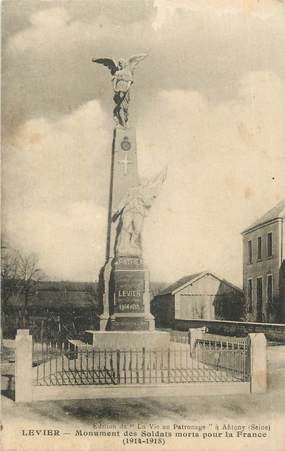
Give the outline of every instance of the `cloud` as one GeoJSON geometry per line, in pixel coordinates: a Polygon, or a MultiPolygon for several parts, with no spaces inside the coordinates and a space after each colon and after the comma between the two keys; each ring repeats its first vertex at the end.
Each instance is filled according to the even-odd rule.
{"type": "Polygon", "coordinates": [[[61,208],[68,203],[75,197],[78,201],[93,198],[100,202],[102,194],[106,191],[103,168],[107,165],[108,157],[108,145],[112,141],[106,130],[108,121],[98,102],[94,100],[83,105],[69,115],[65,115],[53,120],[43,118],[33,119],[18,127],[9,138],[3,158],[3,163],[5,170],[5,191],[10,203],[19,202],[26,207],[33,205],[43,205],[49,208],[61,208]]]}
{"type": "Polygon", "coordinates": [[[66,51],[82,42],[96,39],[96,35],[100,24],[96,24],[84,23],[73,19],[65,7],[55,7],[46,9],[33,13],[30,17],[30,26],[27,28],[18,32],[11,37],[9,41],[9,50],[13,53],[18,53],[32,51],[41,54],[49,52],[55,53],[62,49],[66,51]]]}
{"type": "MultiPolygon", "coordinates": [[[[154,279],[173,280],[181,275],[209,268],[237,282],[241,282],[241,230],[283,197],[285,192],[284,125],[285,103],[284,86],[276,75],[265,72],[247,73],[241,81],[238,95],[234,100],[213,104],[198,92],[187,90],[163,90],[154,98],[151,109],[142,117],[137,132],[139,164],[141,176],[151,176],[168,163],[167,180],[145,224],[144,244],[146,257],[154,279]]],[[[98,101],[91,101],[72,112],[53,121],[42,118],[31,120],[19,127],[10,141],[3,159],[5,183],[4,187],[5,227],[11,239],[39,255],[43,268],[51,277],[81,279],[95,277],[104,261],[107,201],[111,142],[111,129],[98,101]]]]}
{"type": "MultiPolygon", "coordinates": [[[[125,39],[125,34],[121,32],[122,24],[116,23],[116,20],[112,20],[112,16],[97,11],[88,17],[78,19],[72,12],[72,8],[68,8],[68,3],[64,6],[45,9],[32,13],[29,19],[30,25],[11,36],[8,42],[8,48],[12,55],[31,51],[37,54],[57,53],[61,51],[67,51],[73,48],[89,45],[98,46],[98,41],[113,41],[112,35],[116,37],[116,42],[120,42],[125,39]]],[[[140,26],[143,31],[143,25],[138,20],[128,21],[129,34],[135,34],[140,26]]],[[[123,19],[123,27],[126,26],[123,19]]]]}
{"type": "Polygon", "coordinates": [[[145,224],[145,253],[153,279],[173,280],[181,275],[209,268],[237,282],[241,282],[241,230],[284,196],[284,113],[284,85],[278,75],[283,74],[281,52],[284,36],[280,4],[269,1],[259,7],[255,1],[239,2],[193,2],[188,0],[179,2],[156,1],[157,15],[141,21],[120,22],[117,15],[109,14],[108,19],[99,14],[77,18],[68,7],[49,8],[30,15],[30,25],[13,35],[8,43],[9,64],[4,73],[7,81],[5,108],[9,123],[8,139],[3,155],[5,228],[11,239],[40,256],[43,268],[51,277],[80,279],[96,277],[104,259],[106,213],[112,128],[110,116],[112,97],[107,73],[97,67],[96,78],[90,67],[90,55],[122,55],[151,48],[151,55],[140,68],[135,87],[138,123],[137,132],[139,166],[142,177],[158,172],[166,163],[169,169],[167,181],[145,224]],[[19,115],[20,127],[13,126],[15,114],[19,115]],[[109,111],[109,117],[104,113],[103,104],[109,111]],[[97,100],[85,101],[95,96],[97,100]]]}
{"type": "Polygon", "coordinates": [[[3,156],[3,182],[4,230],[11,242],[18,248],[38,254],[44,271],[51,277],[75,279],[88,278],[96,278],[96,271],[104,259],[104,238],[107,213],[106,209],[108,193],[108,178],[106,169],[110,160],[111,137],[107,132],[108,121],[98,101],[91,101],[67,115],[51,120],[40,118],[28,121],[16,130],[4,147],[3,156]]]}
{"type": "Polygon", "coordinates": [[[28,252],[36,253],[39,258],[40,264],[48,278],[55,280],[97,280],[99,268],[104,261],[105,252],[106,226],[107,213],[105,208],[98,206],[93,201],[79,202],[73,201],[63,211],[32,207],[28,208],[18,207],[16,214],[10,211],[7,217],[5,226],[11,241],[16,248],[28,252]]]}
{"type": "Polygon", "coordinates": [[[211,0],[211,3],[207,0],[199,0],[199,2],[192,0],[177,0],[174,2],[171,0],[155,0],[154,5],[156,9],[156,14],[154,19],[152,25],[155,30],[158,30],[164,26],[177,14],[188,12],[196,13],[198,12],[206,15],[231,16],[235,14],[249,14],[257,17],[261,19],[267,19],[273,16],[277,16],[284,11],[283,6],[277,0],[267,0],[267,2],[261,2],[258,0],[231,0],[231,3],[227,0],[211,0]]]}
{"type": "Polygon", "coordinates": [[[241,283],[242,265],[241,231],[259,216],[285,196],[285,184],[284,125],[285,103],[284,86],[278,77],[271,73],[248,73],[241,81],[238,95],[235,99],[213,105],[197,92],[175,90],[161,92],[139,131],[138,141],[145,155],[141,159],[141,168],[144,175],[149,171],[155,171],[167,161],[169,168],[167,182],[146,224],[145,237],[146,254],[152,268],[152,277],[173,280],[184,274],[206,269],[211,269],[237,283],[241,283]]]}
{"type": "MultiPolygon", "coordinates": [[[[215,101],[236,97],[239,79],[249,71],[272,71],[284,79],[283,49],[285,45],[284,22],[284,13],[272,14],[276,10],[271,1],[260,2],[262,11],[268,11],[268,20],[262,20],[252,13],[239,12],[219,14],[227,9],[226,2],[193,2],[189,0],[182,2],[170,1],[169,6],[153,7],[151,2],[86,2],[86,8],[80,10],[78,2],[61,1],[56,8],[40,5],[41,10],[30,14],[25,9],[25,15],[13,34],[6,18],[3,40],[3,134],[10,133],[14,125],[31,118],[46,117],[69,112],[88,100],[94,98],[98,99],[105,110],[111,111],[111,87],[107,69],[91,63],[93,57],[109,56],[116,58],[142,52],[149,53],[149,57],[137,70],[134,88],[137,98],[136,103],[138,110],[148,104],[159,90],[186,90],[197,91],[215,101]],[[170,9],[170,14],[155,31],[151,25],[160,11],[166,13],[170,9]]],[[[9,23],[15,23],[16,8],[10,7],[9,23]]],[[[283,6],[276,1],[278,8],[283,6]]]]}
{"type": "Polygon", "coordinates": [[[47,46],[51,47],[56,44],[60,46],[62,37],[65,35],[69,20],[69,16],[65,9],[61,7],[52,8],[37,12],[31,15],[30,20],[30,27],[20,31],[11,37],[9,44],[10,50],[15,51],[37,50],[41,53],[47,46]]]}

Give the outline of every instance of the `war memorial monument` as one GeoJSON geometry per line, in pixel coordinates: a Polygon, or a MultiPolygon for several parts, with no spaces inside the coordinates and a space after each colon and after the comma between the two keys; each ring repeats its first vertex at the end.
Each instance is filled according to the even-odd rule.
{"type": "Polygon", "coordinates": [[[115,123],[110,159],[109,197],[106,242],[106,258],[99,274],[101,310],[98,315],[98,321],[93,330],[86,330],[80,339],[66,338],[60,341],[36,343],[28,330],[18,330],[16,341],[15,396],[16,402],[57,399],[86,399],[128,397],[204,395],[262,393],[266,392],[267,376],[266,340],[263,333],[252,333],[245,337],[217,336],[207,333],[203,327],[193,327],[176,334],[155,330],[155,322],[150,310],[150,294],[149,271],[144,261],[142,236],[144,220],[161,190],[166,177],[166,169],[145,180],[139,180],[135,127],[128,127],[129,117],[130,89],[133,83],[134,68],[146,55],[131,57],[127,62],[121,59],[117,63],[110,59],[95,59],[97,63],[103,64],[111,70],[115,107],[113,112],[115,123]]]}
{"type": "Polygon", "coordinates": [[[161,346],[169,344],[169,333],[155,331],[154,317],[150,312],[150,295],[149,272],[144,262],[143,255],[142,233],[144,221],[166,178],[166,168],[156,175],[141,182],[138,173],[136,134],[135,127],[129,127],[129,114],[130,92],[134,79],[134,68],[147,56],[144,54],[131,57],[128,61],[120,58],[118,63],[112,59],[106,58],[92,60],[109,68],[111,74],[114,94],[113,98],[115,105],[113,112],[113,117],[116,125],[114,129],[110,163],[109,198],[107,228],[106,261],[99,274],[99,288],[101,307],[97,331],[86,331],[88,341],[95,346],[114,347],[120,347],[161,346]]]}

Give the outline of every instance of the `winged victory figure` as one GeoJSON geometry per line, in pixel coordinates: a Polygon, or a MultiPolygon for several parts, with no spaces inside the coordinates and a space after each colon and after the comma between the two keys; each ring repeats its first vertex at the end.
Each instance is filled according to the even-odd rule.
{"type": "Polygon", "coordinates": [[[142,256],[142,232],[144,219],[148,214],[153,202],[157,197],[166,178],[167,172],[167,166],[158,174],[153,177],[148,179],[137,186],[130,188],[120,203],[112,219],[114,223],[118,218],[119,220],[115,245],[115,252],[116,256],[142,256]]]}
{"type": "Polygon", "coordinates": [[[128,122],[128,110],[130,99],[130,88],[133,83],[133,77],[135,68],[141,60],[142,61],[148,54],[140,54],[132,56],[127,60],[120,58],[117,63],[114,59],[108,58],[93,59],[92,61],[106,66],[110,71],[112,76],[114,95],[113,99],[116,105],[113,111],[113,116],[116,124],[126,129],[128,122]]]}

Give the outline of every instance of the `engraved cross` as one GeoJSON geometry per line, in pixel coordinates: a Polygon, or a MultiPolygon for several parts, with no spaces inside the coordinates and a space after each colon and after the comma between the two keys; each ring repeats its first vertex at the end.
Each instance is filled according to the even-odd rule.
{"type": "Polygon", "coordinates": [[[132,164],[132,160],[131,162],[128,158],[128,154],[126,152],[123,160],[119,160],[119,163],[122,163],[124,166],[124,174],[125,176],[128,172],[128,164],[132,164]]]}

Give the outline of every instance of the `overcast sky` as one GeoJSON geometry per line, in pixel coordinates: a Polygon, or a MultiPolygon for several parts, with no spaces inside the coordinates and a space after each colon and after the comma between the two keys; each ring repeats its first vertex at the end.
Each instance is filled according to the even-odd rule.
{"type": "Polygon", "coordinates": [[[42,268],[50,279],[95,280],[104,261],[109,168],[112,134],[112,92],[110,78],[106,68],[91,63],[91,58],[109,56],[117,58],[143,52],[150,54],[137,69],[132,94],[131,115],[132,125],[136,126],[140,176],[152,175],[168,164],[168,178],[145,224],[144,241],[145,257],[153,279],[170,282],[186,274],[208,269],[236,283],[241,283],[242,267],[241,231],[285,196],[285,3],[280,0],[188,0],[120,1],[116,0],[52,1],[13,0],[2,3],[3,32],[2,66],[3,142],[2,164],[3,172],[3,231],[13,246],[37,254],[42,268]]]}

